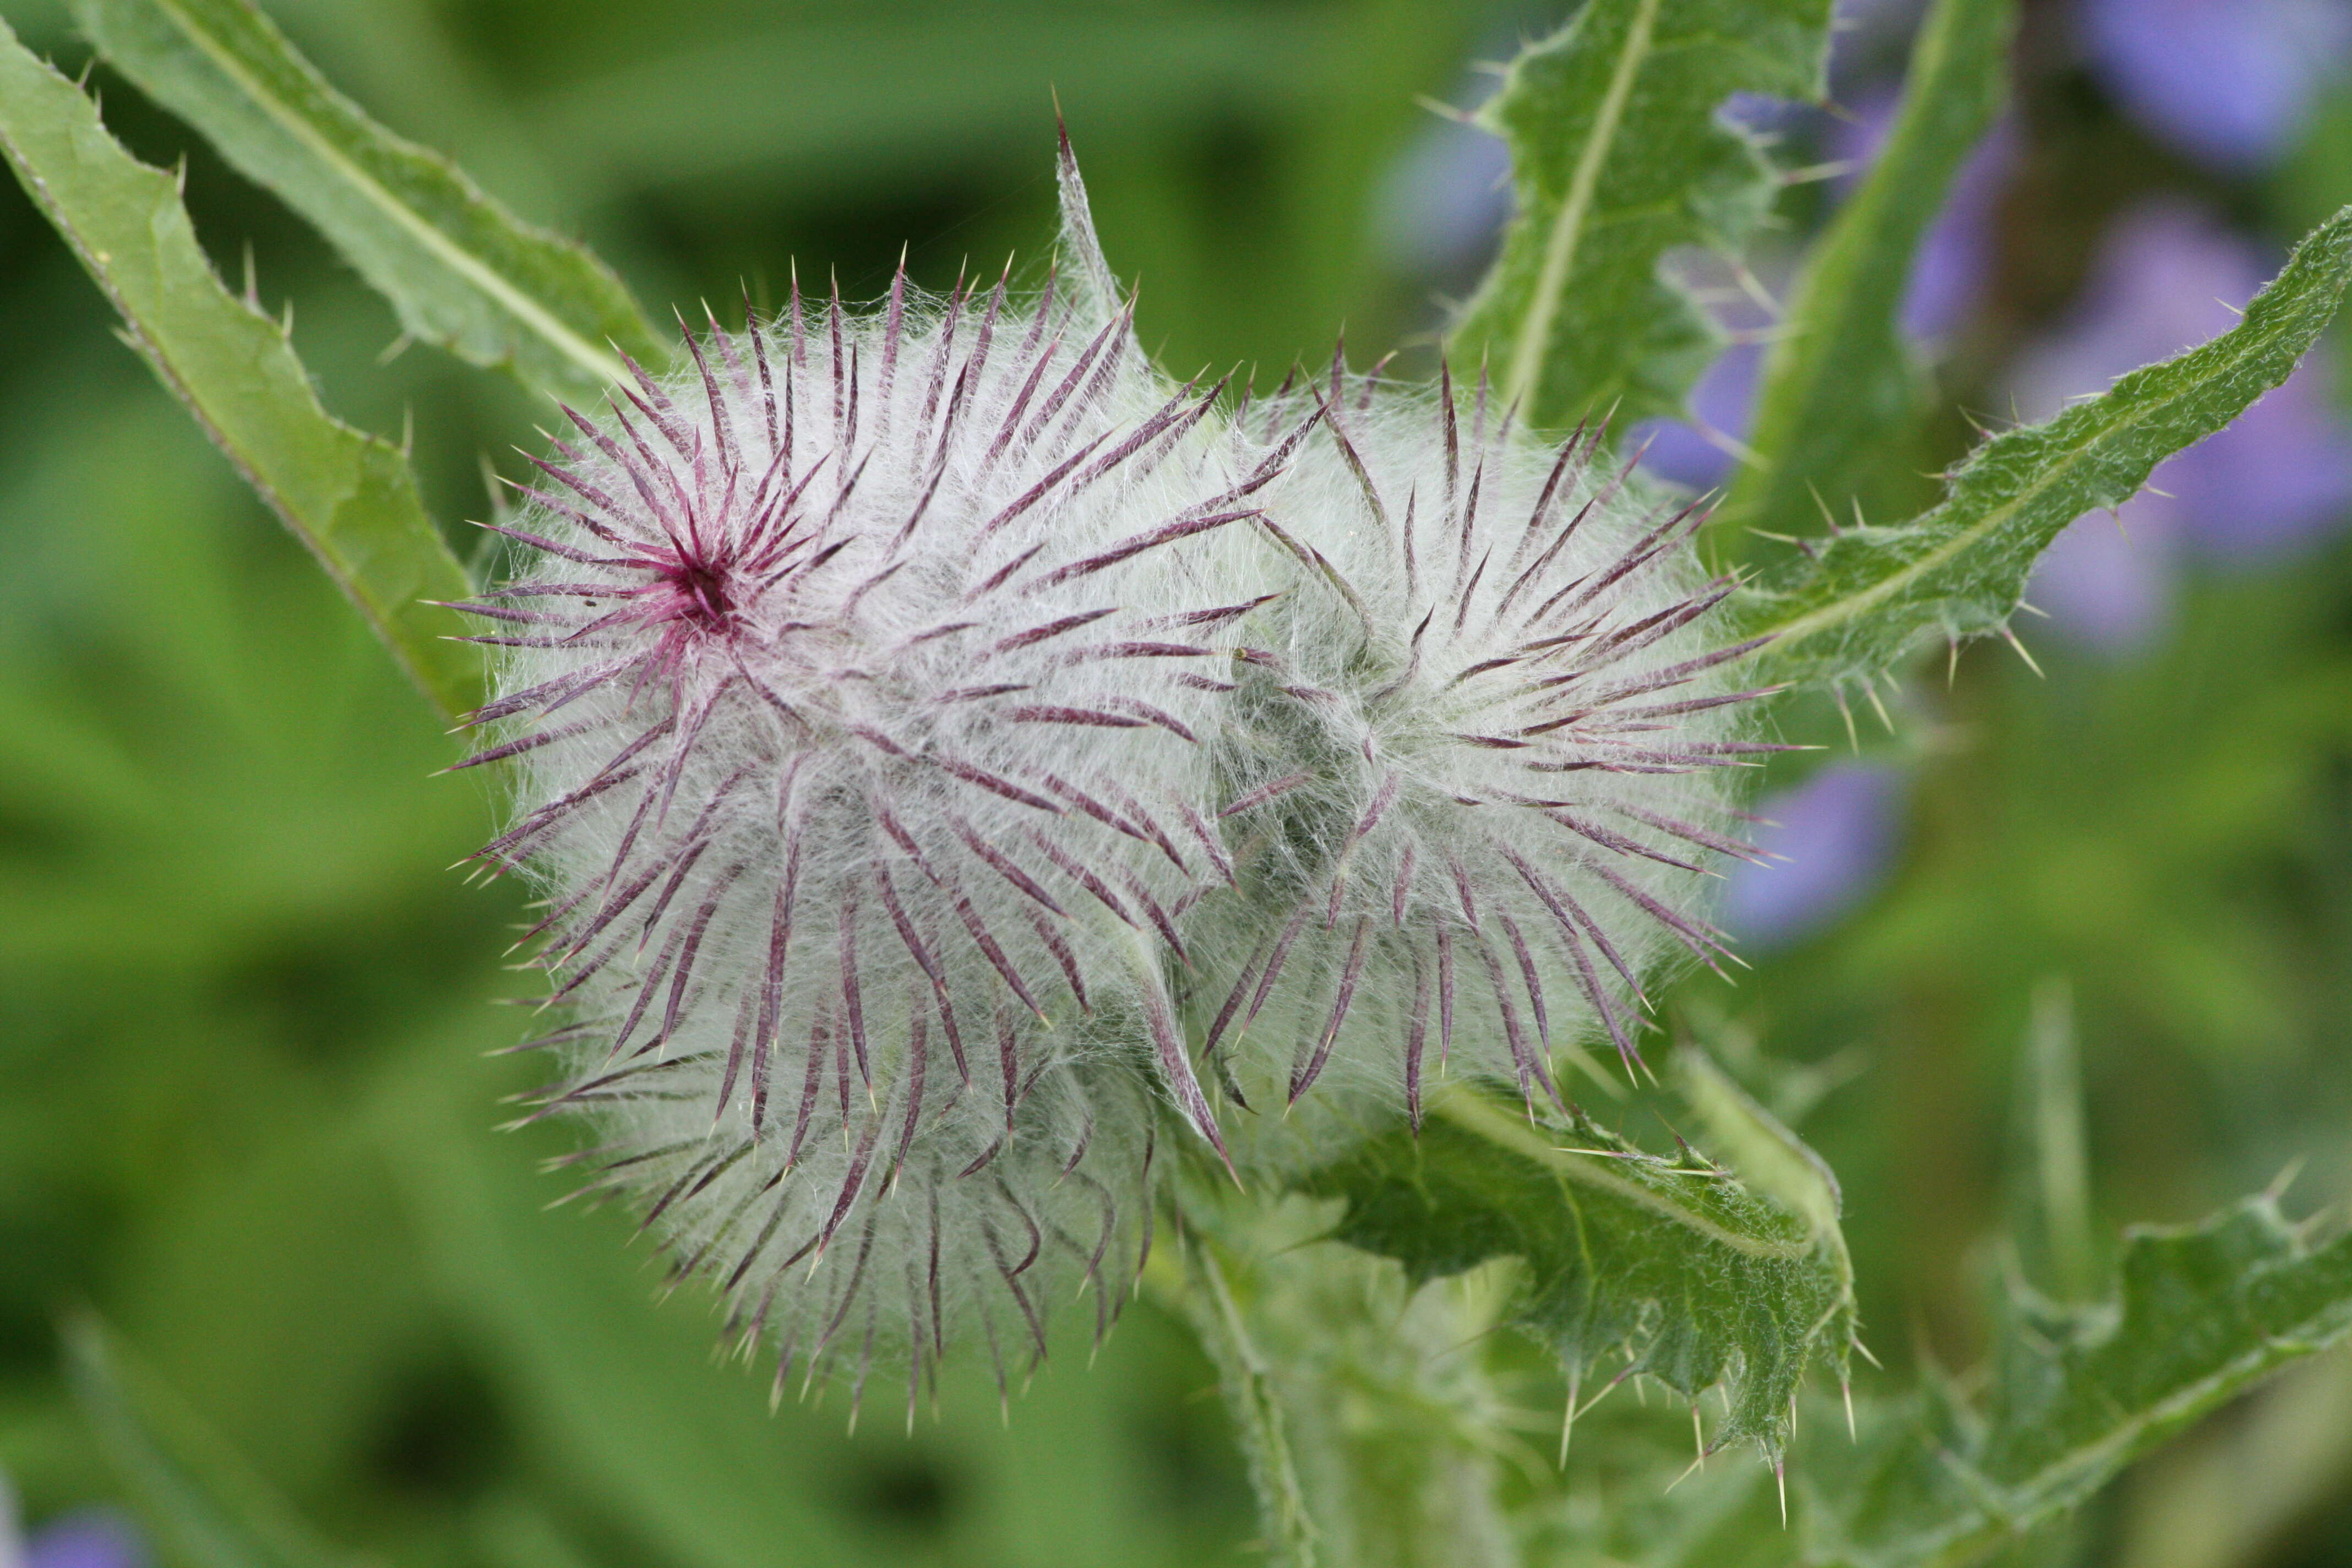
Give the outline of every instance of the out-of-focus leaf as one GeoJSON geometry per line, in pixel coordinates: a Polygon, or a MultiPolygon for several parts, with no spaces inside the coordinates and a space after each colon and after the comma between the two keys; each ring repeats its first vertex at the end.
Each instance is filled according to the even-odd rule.
{"type": "Polygon", "coordinates": [[[663,1268],[623,1214],[548,1206],[577,1183],[533,1169],[538,1159],[572,1147],[569,1131],[546,1125],[508,1135],[486,1129],[492,1092],[530,1079],[463,1068],[464,1037],[430,1038],[384,1079],[369,1108],[414,1229],[465,1338],[509,1403],[519,1439],[550,1472],[570,1478],[606,1518],[676,1568],[761,1568],[919,1562],[1017,1563],[1034,1568],[1187,1568],[1213,1560],[1242,1522],[1239,1489],[1220,1462],[1190,1468],[1181,1496],[1163,1490],[1167,1401],[1198,1385],[1198,1363],[1188,1359],[1177,1387],[1139,1387],[1136,1373],[1172,1326],[1133,1310],[1094,1364],[1082,1329],[1049,1335],[1053,1356],[1003,1405],[986,1345],[960,1346],[910,1411],[904,1363],[875,1362],[855,1421],[847,1384],[807,1386],[796,1366],[772,1412],[773,1347],[761,1349],[751,1366],[717,1350],[724,1325],[701,1285],[690,1282],[664,1302],[663,1268]],[[936,1516],[908,1518],[877,1492],[937,1477],[936,1516]]]}
{"type": "Polygon", "coordinates": [[[794,194],[869,188],[877,181],[935,178],[942,162],[1005,151],[1025,171],[1050,154],[1055,84],[1071,111],[1082,157],[1090,140],[1163,134],[1188,123],[1202,103],[1289,106],[1315,85],[1320,62],[1345,45],[1334,37],[1342,15],[1308,8],[1237,12],[1217,5],[1075,8],[1006,4],[969,9],[806,8],[761,26],[729,25],[721,39],[642,55],[531,100],[527,112],[547,132],[548,156],[578,180],[671,186],[759,175],[769,188],[794,194]]]}
{"type": "Polygon", "coordinates": [[[1777,679],[1830,679],[1884,669],[1930,627],[1956,639],[2000,627],[2015,608],[2037,555],[2077,516],[2128,500],[2161,459],[2229,423],[2259,395],[2283,382],[2333,317],[2352,272],[2352,207],[2304,238],[2281,273],[2249,303],[2241,324],[2194,350],[2123,376],[2105,393],[2041,425],[2012,430],[1984,443],[1952,474],[1946,500],[1909,523],[1852,529],[1805,546],[1806,560],[1742,596],[1748,635],[1772,638],[1759,660],[1777,679]]]}
{"type": "Polygon", "coordinates": [[[2097,1280],[2098,1254],[2092,1229],[2091,1184],[2079,1047],[2075,1034],[2072,984],[2052,975],[2035,986],[2018,1079],[2017,1121],[2031,1159],[2017,1162],[2020,1252],[2034,1279],[2046,1281],[2048,1292],[2064,1302],[2088,1299],[2097,1280]]]}
{"type": "Polygon", "coordinates": [[[1824,1160],[1696,1047],[1686,1046],[1676,1052],[1675,1064],[1683,1095],[1697,1111],[1716,1148],[1727,1158],[1747,1186],[1776,1201],[1803,1218],[1814,1235],[1843,1250],[1839,1224],[1843,1202],[1835,1176],[1824,1160]]]}
{"type": "Polygon", "coordinates": [[[135,161],[107,133],[90,100],[0,28],[0,148],[32,196],[121,314],[129,340],[278,516],[302,539],[420,687],[451,714],[478,700],[481,666],[468,647],[444,639],[466,629],[457,615],[425,601],[462,597],[468,588],[463,572],[425,513],[404,457],[389,444],[337,422],[321,409],[302,366],[278,327],[227,294],[198,246],[172,175],[135,161]]]}
{"type": "Polygon", "coordinates": [[[1259,1498],[1265,1554],[1280,1568],[1510,1568],[1521,1563],[1503,1506],[1505,1462],[1539,1471],[1544,1460],[1493,1425],[1502,1395],[1482,1356],[1461,1352],[1485,1343],[1515,1297],[1507,1263],[1434,1282],[1326,1236],[1335,1205],[1297,1197],[1274,1202],[1231,1189],[1222,1172],[1192,1171],[1179,1187],[1183,1224],[1176,1243],[1155,1253],[1142,1283],[1190,1319],[1216,1367],[1259,1498]]]}
{"type": "Polygon", "coordinates": [[[198,1410],[222,1440],[289,1496],[318,1498],[378,1470],[386,1404],[409,1384],[436,1333],[436,1315],[412,1233],[380,1152],[352,1116],[327,1111],[314,1116],[285,1115],[239,1141],[238,1157],[221,1169],[187,1170],[133,1245],[123,1249],[122,1281],[110,1294],[110,1318],[141,1351],[141,1363],[198,1410]]]}
{"type": "Polygon", "coordinates": [[[2117,1302],[2063,1309],[2021,1290],[2013,1293],[1981,1404],[1973,1406],[1950,1389],[1935,1387],[1874,1421],[1857,1448],[1835,1437],[1814,1446],[1795,1473],[1803,1495],[1801,1562],[1843,1568],[1953,1568],[1977,1560],[2040,1521],[2083,1501],[2135,1458],[2279,1366],[2328,1346],[2352,1331],[2352,1236],[2315,1246],[2264,1196],[2248,1200],[2196,1226],[2127,1232],[2117,1302]]]}
{"type": "Polygon", "coordinates": [[[1682,291],[1658,276],[1661,260],[1672,247],[1695,244],[1736,256],[1779,187],[1756,142],[1717,117],[1727,100],[1740,92],[1811,100],[1822,94],[1831,0],[1590,0],[1562,29],[1522,52],[1479,120],[1510,143],[1518,210],[1494,268],[1451,335],[1451,353],[1465,364],[1485,356],[1503,398],[1536,426],[1555,427],[1613,410],[1621,421],[1672,415],[1717,348],[1717,334],[1682,291]]]}
{"type": "Polygon", "coordinates": [[[330,1568],[351,1560],[323,1542],[193,1414],[128,1358],[96,1319],[81,1317],[67,1325],[68,1367],[82,1407],[120,1473],[171,1548],[173,1560],[194,1568],[330,1568]]]}
{"type": "Polygon", "coordinates": [[[1348,1201],[1335,1238],[1402,1262],[1412,1281],[1459,1273],[1496,1257],[1518,1256],[1528,1267],[1519,1321],[1556,1351],[1574,1381],[1582,1379],[1604,1352],[1630,1354],[1621,1377],[1644,1373],[1691,1397],[1721,1384],[1730,1412],[1710,1446],[1750,1438],[1777,1454],[1787,1434],[1790,1396],[1816,1354],[1843,1369],[1853,1326],[1849,1269],[1833,1219],[1771,1204],[1694,1152],[1671,1161],[1648,1155],[1579,1115],[1564,1125],[1533,1124],[1496,1101],[1465,1088],[1433,1100],[1432,1117],[1417,1137],[1401,1125],[1304,1180],[1305,1191],[1348,1201]]]}
{"type": "Polygon", "coordinates": [[[478,1075],[431,1073],[423,1059],[391,1088],[376,1110],[388,1157],[444,1292],[490,1351],[487,1361],[509,1383],[536,1445],[592,1477],[605,1505],[685,1568],[757,1568],[784,1552],[807,1563],[856,1562],[855,1543],[812,1507],[807,1487],[782,1484],[774,1465],[775,1432],[747,1374],[712,1364],[717,1324],[655,1311],[650,1299],[658,1278],[617,1252],[612,1226],[582,1225],[576,1211],[541,1212],[562,1185],[508,1179],[527,1153],[511,1143],[498,1160],[468,1125],[481,1117],[478,1075]]]}
{"type": "Polygon", "coordinates": [[[442,155],[392,134],[327,83],[250,0],[74,0],[75,16],[106,58],[151,95],[197,127],[237,169],[282,197],[315,225],[395,308],[404,331],[475,363],[508,370],[527,384],[584,402],[626,374],[612,344],[652,363],[666,351],[620,280],[581,245],[521,223],[442,155]]]}
{"type": "Polygon", "coordinates": [[[2294,1539],[2299,1527],[2323,1514],[2352,1468],[2352,1426],[2344,1416],[2352,1406],[2352,1356],[2340,1349],[2290,1370],[2250,1401],[2243,1418],[2212,1423],[2184,1437],[2137,1477],[2121,1513],[2114,1562],[2121,1568],[2242,1568],[2271,1560],[2294,1539]]]}
{"type": "Polygon", "coordinates": [[[1896,319],[1917,245],[1938,212],[1954,174],[1997,113],[2005,95],[2008,49],[2015,27],[2016,0],[1938,0],[1923,25],[1911,57],[1902,106],[1872,169],[1813,247],[1792,289],[1781,329],[1764,362],[1754,424],[1746,439],[1757,460],[1742,466],[1719,514],[1725,521],[1784,534],[1813,531],[1822,506],[1841,520],[1865,477],[1917,420],[1926,405],[1924,379],[1896,319]]]}

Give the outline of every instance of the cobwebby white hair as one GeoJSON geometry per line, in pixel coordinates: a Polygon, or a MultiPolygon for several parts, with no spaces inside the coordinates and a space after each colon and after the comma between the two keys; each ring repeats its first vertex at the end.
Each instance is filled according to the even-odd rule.
{"type": "Polygon", "coordinates": [[[535,949],[570,1021],[541,1039],[566,1065],[540,1110],[585,1110],[604,1135],[581,1161],[636,1198],[685,1272],[715,1277],[748,1346],[772,1335],[789,1370],[904,1360],[909,1400],[960,1322],[975,1320],[997,1357],[1043,1346],[1052,1281],[1078,1279],[1102,1330],[1149,1249],[1159,1123],[1233,1163],[1213,1090],[1237,1109],[1332,1081],[1415,1120],[1433,1069],[1505,1078],[1534,1106],[1560,1096],[1555,1062],[1601,1038],[1633,1059],[1643,978],[1670,952],[1715,952],[1717,936],[1693,910],[1704,855],[1731,852],[1722,768],[1746,751],[1706,616],[1727,585],[1703,582],[1687,548],[1693,512],[1649,510],[1594,463],[1598,434],[1550,446],[1473,396],[1349,377],[1231,406],[1223,385],[1171,384],[1147,363],[1096,242],[1065,141],[1063,268],[1035,298],[966,288],[929,299],[898,279],[874,312],[827,305],[687,340],[688,368],[628,387],[554,448],[510,533],[533,557],[522,574],[463,607],[493,622],[499,694],[475,716],[517,778],[512,824],[482,855],[532,877],[549,900],[535,949]]]}

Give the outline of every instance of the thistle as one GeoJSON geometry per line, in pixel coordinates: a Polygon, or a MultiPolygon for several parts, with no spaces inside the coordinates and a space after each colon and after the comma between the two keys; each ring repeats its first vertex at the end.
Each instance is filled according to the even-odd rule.
{"type": "Polygon", "coordinates": [[[1299,426],[1311,434],[1265,498],[1262,528],[1287,548],[1297,585],[1253,620],[1215,748],[1234,893],[1198,905],[1194,945],[1222,958],[1205,1011],[1205,1053],[1237,1101],[1250,1080],[1291,1105],[1330,1071],[1405,1106],[1417,1128],[1427,1076],[1449,1068],[1513,1081],[1533,1116],[1540,1099],[1566,1110],[1556,1058],[1603,1077],[1581,1042],[1605,1038],[1629,1070],[1637,1064],[1646,977],[1677,955],[1714,966],[1728,953],[1696,907],[1708,858],[1754,853],[1726,832],[1732,811],[1727,771],[1778,747],[1743,737],[1740,706],[1764,690],[1731,689],[1718,673],[1753,648],[1714,636],[1709,615],[1735,588],[1696,569],[1690,544],[1704,510],[1638,495],[1632,468],[1601,468],[1597,426],[1556,446],[1521,433],[1481,383],[1463,399],[1444,370],[1434,394],[1346,375],[1337,357],[1328,387],[1289,392],[1258,413],[1264,439],[1299,426]]]}
{"type": "Polygon", "coordinates": [[[537,557],[524,574],[463,606],[494,622],[501,693],[475,716],[519,776],[516,819],[482,856],[535,878],[550,901],[530,939],[570,1021],[541,1039],[568,1068],[538,1111],[589,1110],[607,1140],[580,1158],[662,1227],[679,1270],[717,1279],[747,1348],[772,1334],[790,1369],[906,1360],[909,1400],[966,1314],[995,1350],[1043,1349],[1051,1282],[1076,1276],[1103,1330],[1149,1247],[1157,1102],[1232,1163],[1196,1058],[1238,1107],[1271,1075],[1293,1101],[1328,1071],[1419,1111],[1428,1058],[1560,1100],[1554,1056],[1597,1032],[1633,1060],[1642,973],[1675,941],[1706,957],[1717,938],[1688,909],[1702,852],[1730,849],[1717,771],[1741,754],[1702,623],[1728,584],[1699,584],[1687,560],[1691,510],[1651,513],[1593,464],[1597,434],[1548,448],[1486,405],[1351,378],[1228,408],[1222,385],[1170,384],[1146,363],[1094,238],[1065,144],[1066,269],[1034,298],[963,286],[935,300],[897,279],[873,312],[793,300],[776,321],[685,336],[686,370],[617,390],[603,417],[572,413],[509,534],[537,557]]]}
{"type": "MultiPolygon", "coordinates": [[[[1071,1286],[1106,1325],[1164,1202],[1183,1218],[1183,1267],[1151,1270],[1219,1370],[1279,1562],[1647,1560],[1668,1540],[1746,1538],[1757,1489],[1722,1470],[1678,1491],[1651,1440],[1569,1446],[1570,1426],[1622,1382],[1689,1400],[1694,1460],[1750,1440],[1780,1477],[1810,1368],[1846,1374],[1858,1303],[1835,1178],[1784,1124],[1696,1047],[1675,1057],[1692,1125],[1729,1160],[1650,1154],[1570,1109],[1568,1072],[1639,1072],[1646,999],[1666,966],[1724,957],[1699,896],[1711,858],[1736,855],[1730,784],[1759,748],[1739,686],[1759,678],[1870,689],[1928,638],[2001,634],[2052,541],[2289,380],[2352,281],[2352,208],[2317,226],[2221,334],[1983,445],[1943,476],[1932,506],[1813,535],[1812,502],[1874,493],[1919,414],[1895,312],[1916,235],[2009,74],[2016,7],[1959,0],[1928,8],[1885,149],[1793,264],[1732,510],[1764,542],[1735,604],[1691,562],[1698,514],[1656,501],[1588,429],[1563,446],[1538,434],[1612,402],[1634,419],[1674,413],[1711,337],[1666,262],[1697,244],[1732,264],[1792,183],[1721,109],[1736,95],[1820,95],[1832,0],[1728,28],[1711,6],[1594,0],[1517,56],[1476,118],[1508,147],[1517,213],[1451,341],[1493,356],[1499,394],[1333,374],[1258,402],[1167,382],[1143,362],[1064,153],[1067,226],[1059,281],[810,306],[687,337],[675,374],[635,374],[603,345],[667,357],[626,288],[581,246],[519,222],[447,162],[369,121],[249,4],[91,3],[74,13],[99,56],[317,227],[415,337],[565,397],[628,383],[566,429],[513,526],[520,575],[478,594],[423,504],[406,452],[332,417],[282,324],[221,285],[169,174],[111,141],[89,96],[0,29],[0,153],[154,368],[443,712],[481,702],[482,650],[451,646],[452,600],[484,618],[498,669],[479,742],[520,798],[486,861],[546,893],[531,951],[561,1007],[559,1081],[534,1113],[583,1113],[604,1136],[577,1160],[727,1292],[746,1348],[773,1339],[786,1376],[904,1367],[912,1407],[953,1331],[989,1342],[1002,1375],[1071,1286]],[[1598,1489],[1505,1473],[1524,1433],[1529,1363],[1487,1353],[1507,1321],[1543,1340],[1563,1375],[1560,1465],[1606,1447],[1598,1489]]],[[[1847,1404],[1847,1437],[1811,1447],[1795,1528],[1748,1556],[1943,1557],[2040,1528],[2191,1416],[2352,1329],[2352,1243],[2318,1222],[2289,1223],[2275,1188],[2198,1225],[2127,1235],[2105,1301],[2052,1215],[2026,1216],[2020,1254],[2059,1254],[2068,1301],[2011,1289],[1983,1402],[1940,1385],[1847,1404]]],[[[688,1560],[775,1530],[779,1515],[694,1463],[631,1485],[630,1401],[562,1401],[623,1495],[614,1530],[688,1560]]],[[[184,1449],[165,1391],[119,1373],[94,1322],[66,1336],[72,1384],[116,1439],[184,1449]]],[[[2043,1189],[2082,1192],[2070,1042],[2059,1027],[2032,1041],[2043,1189]]],[[[286,1533],[200,1477],[182,1500],[227,1539],[286,1533]]],[[[474,1247],[452,1261],[562,1310],[566,1284],[474,1247]]],[[[608,1377],[540,1350],[517,1384],[608,1377]]],[[[662,1398],[702,1398],[651,1363],[624,1374],[662,1398]]]]}

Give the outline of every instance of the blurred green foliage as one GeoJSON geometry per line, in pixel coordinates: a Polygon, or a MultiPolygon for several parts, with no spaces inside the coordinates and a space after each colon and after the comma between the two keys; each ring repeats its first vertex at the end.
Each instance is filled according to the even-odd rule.
{"type": "MultiPolygon", "coordinates": [[[[1093,1366],[1070,1344],[1010,1408],[969,1363],[907,1435],[892,1397],[767,1411],[764,1371],[711,1365],[712,1321],[689,1291],[654,1308],[659,1277],[617,1215],[541,1211],[565,1188],[535,1168],[564,1138],[491,1133],[520,1020],[490,1005],[519,898],[445,869],[487,835],[493,805],[472,778],[432,779],[455,751],[362,626],[110,331],[108,310],[26,201],[0,200],[0,1456],[33,1521],[121,1490],[68,1393],[58,1324],[89,1305],[212,1444],[342,1546],[398,1564],[1184,1563],[1246,1560],[1253,1512],[1208,1363],[1178,1324],[1140,1301],[1093,1366]]],[[[2101,658],[2035,637],[2043,679],[1994,644],[1906,681],[1895,738],[1861,738],[1910,763],[1910,829],[1900,868],[1867,904],[1742,981],[1684,983],[1667,1011],[1799,1068],[1819,1103],[1779,1105],[1841,1173],[1867,1341],[1892,1367],[1973,1363],[2025,1148],[2010,1107],[2036,984],[2063,974],[2077,999],[2097,1225],[2191,1217],[2302,1161],[2297,1213],[2352,1196],[2352,556],[2342,541],[2288,569],[2192,580],[2169,637],[2140,657],[2101,658]]],[[[1433,289],[1379,242],[1383,184],[1428,122],[1414,96],[1463,100],[1465,62],[1554,16],[1427,0],[770,5],[755,0],[278,0],[269,9],[331,79],[395,129],[448,151],[523,215],[587,237],[650,302],[779,296],[793,263],[870,296],[901,252],[925,284],[1039,253],[1051,232],[1051,92],[1070,119],[1112,262],[1140,285],[1143,336],[1175,372],[1322,353],[1344,320],[1357,358],[1429,341],[1433,289]]],[[[413,446],[435,517],[486,516],[481,462],[512,470],[540,414],[525,395],[419,347],[380,367],[394,318],[302,225],[103,71],[109,124],[151,160],[189,159],[188,202],[225,277],[256,271],[338,416],[413,446]]],[[[1944,368],[1947,406],[1982,406],[2010,351],[2066,303],[2102,218],[2132,194],[2185,186],[2284,238],[2352,196],[2352,112],[2337,100],[2272,184],[2220,190],[2136,137],[2068,63],[2053,5],[2028,7],[2020,104],[2035,148],[2003,213],[1994,299],[1944,368]]],[[[2326,1564],[2352,1555],[2352,1470],[2341,1365],[2326,1364],[2195,1434],[2156,1474],[2031,1551],[2129,1564],[2326,1564]],[[2252,1454],[2297,1487],[2254,1508],[2226,1479],[2252,1454]]],[[[1643,1411],[1621,1394],[1570,1461],[1561,1540],[1689,1436],[1683,1411],[1643,1411]]],[[[1752,1461],[1680,1489],[1687,1551],[1772,1525],[1752,1461]]],[[[10,23],[71,68],[86,57],[58,6],[7,0],[10,23]]],[[[1538,1449],[1557,1432],[1556,1378],[1532,1355],[1519,1382],[1538,1449]]],[[[1792,739],[1848,743],[1827,707],[1788,712],[1792,739]]],[[[1810,1411],[1796,1448],[1843,1439],[1810,1411]]]]}

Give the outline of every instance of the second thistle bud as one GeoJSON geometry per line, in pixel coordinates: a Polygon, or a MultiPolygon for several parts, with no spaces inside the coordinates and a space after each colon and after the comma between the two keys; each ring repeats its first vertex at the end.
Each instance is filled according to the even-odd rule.
{"type": "Polygon", "coordinates": [[[1598,1073],[1587,1043],[1634,1063],[1646,981],[1674,954],[1714,964],[1724,939],[1696,910],[1706,858],[1750,852],[1727,834],[1731,769],[1774,747],[1745,738],[1739,691],[1719,673],[1749,649],[1723,644],[1708,617],[1733,585],[1698,572],[1690,548],[1700,510],[1635,495],[1628,473],[1600,467],[1597,429],[1557,446],[1519,434],[1481,385],[1463,397],[1445,376],[1435,394],[1349,379],[1336,369],[1328,386],[1276,398],[1265,428],[1312,427],[1265,505],[1294,559],[1297,588],[1251,621],[1216,752],[1237,898],[1202,900],[1196,914],[1223,988],[1207,1000],[1205,1052],[1236,1099],[1255,1090],[1294,1102],[1328,1072],[1402,1098],[1416,1124],[1428,1076],[1447,1068],[1509,1079],[1528,1101],[1562,1103],[1559,1060],[1598,1073]]]}

